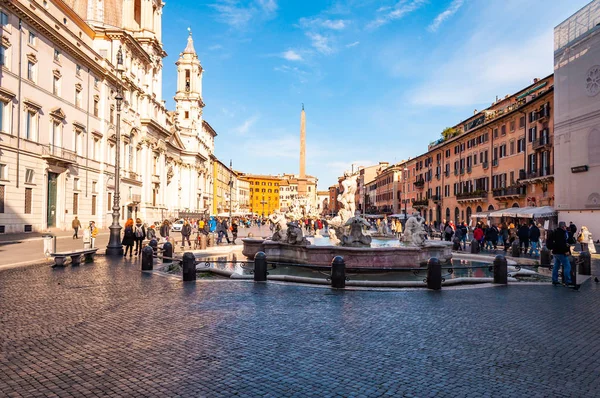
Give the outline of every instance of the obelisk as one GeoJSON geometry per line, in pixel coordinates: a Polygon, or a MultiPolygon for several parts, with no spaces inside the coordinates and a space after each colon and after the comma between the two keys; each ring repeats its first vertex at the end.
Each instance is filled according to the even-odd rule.
{"type": "Polygon", "coordinates": [[[302,104],[300,134],[300,166],[298,182],[298,197],[306,197],[307,193],[306,174],[305,164],[306,148],[306,136],[305,115],[304,104],[302,104]]]}

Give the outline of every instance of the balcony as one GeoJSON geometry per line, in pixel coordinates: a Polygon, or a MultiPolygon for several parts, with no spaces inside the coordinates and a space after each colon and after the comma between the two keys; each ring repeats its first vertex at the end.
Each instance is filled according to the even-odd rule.
{"type": "Polygon", "coordinates": [[[433,195],[432,194],[431,199],[434,203],[439,203],[441,200],[441,196],[439,195],[433,195]]]}
{"type": "Polygon", "coordinates": [[[416,200],[412,201],[412,207],[415,208],[421,208],[428,207],[429,203],[430,202],[426,199],[422,199],[424,200],[416,200]]]}
{"type": "Polygon", "coordinates": [[[492,167],[498,167],[499,165],[499,161],[498,159],[494,159],[492,162],[492,167]]]}
{"type": "Polygon", "coordinates": [[[463,175],[465,174],[465,169],[463,168],[460,169],[460,174],[463,175]]]}
{"type": "Polygon", "coordinates": [[[550,149],[553,145],[552,141],[552,137],[549,135],[542,135],[537,139],[533,141],[532,146],[533,150],[539,150],[550,149]]]}
{"type": "Polygon", "coordinates": [[[77,161],[77,155],[75,152],[50,144],[42,147],[42,158],[46,160],[50,160],[57,163],[70,164],[75,164],[77,161]]]}
{"type": "Polygon", "coordinates": [[[526,196],[527,192],[526,186],[511,186],[513,187],[493,189],[493,197],[498,199],[500,198],[507,199],[514,198],[518,198],[526,196]]]}
{"type": "Polygon", "coordinates": [[[488,195],[488,191],[482,190],[475,190],[477,191],[469,192],[465,192],[456,194],[457,201],[462,202],[480,202],[487,199],[488,195]]]}
{"type": "Polygon", "coordinates": [[[415,180],[414,184],[416,188],[421,189],[424,187],[425,183],[424,179],[420,179],[416,181],[415,180]]]}
{"type": "Polygon", "coordinates": [[[467,173],[470,173],[468,174],[472,173],[472,166],[468,166],[467,169],[467,173]]]}
{"type": "Polygon", "coordinates": [[[483,169],[488,169],[489,167],[489,162],[485,161],[487,162],[483,162],[482,165],[483,169]]]}
{"type": "Polygon", "coordinates": [[[521,180],[531,183],[538,182],[547,182],[554,179],[553,172],[553,166],[544,166],[546,167],[541,167],[533,171],[527,172],[521,180]]]}

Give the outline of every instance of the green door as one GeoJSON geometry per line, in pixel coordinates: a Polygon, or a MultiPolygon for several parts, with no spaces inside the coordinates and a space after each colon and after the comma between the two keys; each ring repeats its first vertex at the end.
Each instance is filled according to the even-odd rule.
{"type": "Polygon", "coordinates": [[[49,172],[48,175],[48,188],[47,211],[47,224],[48,228],[56,226],[56,213],[57,191],[57,186],[58,174],[49,172]]]}

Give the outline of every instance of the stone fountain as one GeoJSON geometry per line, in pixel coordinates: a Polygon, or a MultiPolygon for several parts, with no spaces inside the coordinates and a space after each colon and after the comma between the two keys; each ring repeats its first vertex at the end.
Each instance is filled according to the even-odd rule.
{"type": "Polygon", "coordinates": [[[311,210],[296,203],[286,213],[276,212],[268,216],[275,227],[271,239],[261,239],[251,238],[243,239],[243,254],[251,260],[260,250],[265,253],[269,261],[324,266],[330,266],[332,259],[336,256],[343,256],[347,268],[384,269],[398,269],[418,267],[427,262],[433,256],[444,262],[450,262],[452,255],[452,245],[447,242],[426,240],[423,225],[423,219],[416,213],[406,222],[404,240],[393,247],[372,247],[372,237],[365,233],[369,226],[368,222],[355,210],[356,176],[345,172],[345,178],[342,183],[343,191],[339,194],[337,199],[341,207],[337,215],[329,223],[329,245],[312,245],[304,235],[298,221],[311,210]]]}

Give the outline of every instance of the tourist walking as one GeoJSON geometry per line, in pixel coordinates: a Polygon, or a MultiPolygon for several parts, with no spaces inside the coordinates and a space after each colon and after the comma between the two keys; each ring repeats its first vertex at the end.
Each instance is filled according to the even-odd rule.
{"type": "Polygon", "coordinates": [[[133,219],[129,218],[125,224],[124,233],[122,241],[122,245],[125,247],[124,256],[126,256],[128,251],[130,257],[132,256],[133,248],[135,242],[135,238],[134,227],[133,219]]]}
{"type": "Polygon", "coordinates": [[[503,223],[502,225],[501,223],[500,235],[502,238],[504,249],[505,254],[508,250],[510,244],[509,239],[509,231],[507,225],[503,223]]]}
{"type": "Polygon", "coordinates": [[[169,221],[165,219],[162,224],[159,231],[161,237],[165,242],[169,240],[170,230],[170,225],[169,221]]]}
{"type": "Polygon", "coordinates": [[[538,256],[540,255],[539,250],[540,230],[537,226],[533,220],[531,222],[530,220],[529,237],[530,244],[531,246],[531,250],[530,254],[533,256],[538,256]]]}
{"type": "Polygon", "coordinates": [[[519,227],[518,232],[518,236],[520,243],[521,251],[523,254],[527,254],[528,249],[529,245],[529,228],[526,224],[525,222],[519,227]]]}
{"type": "Polygon", "coordinates": [[[565,222],[561,221],[559,224],[558,228],[550,233],[547,239],[546,246],[551,249],[555,259],[552,272],[552,285],[559,285],[558,276],[558,270],[562,264],[564,279],[567,285],[571,285],[573,281],[571,279],[571,265],[569,260],[570,248],[568,241],[569,241],[569,233],[565,222]]]}
{"type": "Polygon", "coordinates": [[[478,241],[478,242],[480,245],[480,247],[483,247],[484,239],[484,232],[482,228],[480,223],[479,222],[476,226],[475,230],[473,232],[473,236],[474,240],[478,241]]]}
{"type": "Polygon", "coordinates": [[[575,244],[576,240],[575,238],[577,233],[577,228],[575,224],[571,221],[569,222],[569,226],[567,230],[569,236],[569,240],[568,243],[571,244],[575,244]]]}
{"type": "Polygon", "coordinates": [[[146,231],[147,231],[147,239],[150,240],[155,239],[156,237],[156,233],[155,226],[154,224],[149,227],[148,227],[146,231]]]}
{"type": "Polygon", "coordinates": [[[78,231],[80,227],[81,229],[81,225],[80,221],[77,216],[75,216],[72,222],[72,227],[74,231],[73,238],[74,239],[78,239],[78,231]]]}
{"type": "Polygon", "coordinates": [[[578,240],[581,246],[581,250],[582,252],[590,250],[589,249],[589,245],[591,234],[586,226],[581,226],[581,231],[578,237],[578,240]]]}
{"type": "Polygon", "coordinates": [[[95,224],[95,221],[90,221],[90,230],[91,244],[91,248],[94,248],[95,246],[95,241],[98,234],[98,229],[95,224]]]}
{"type": "Polygon", "coordinates": [[[235,242],[238,236],[238,224],[235,219],[234,221],[233,219],[231,227],[232,235],[232,244],[235,244],[235,242]]]}
{"type": "Polygon", "coordinates": [[[448,223],[445,228],[444,231],[445,241],[446,241],[450,242],[452,237],[454,233],[454,231],[450,224],[451,223],[448,223]]]}
{"type": "Polygon", "coordinates": [[[141,255],[142,245],[142,243],[146,237],[146,230],[142,223],[141,219],[140,218],[136,218],[136,222],[134,228],[135,255],[141,255]]]}
{"type": "Polygon", "coordinates": [[[190,237],[192,233],[192,228],[190,224],[187,220],[185,220],[181,230],[182,239],[181,246],[184,249],[186,240],[190,248],[192,247],[190,240],[190,237]]]}

